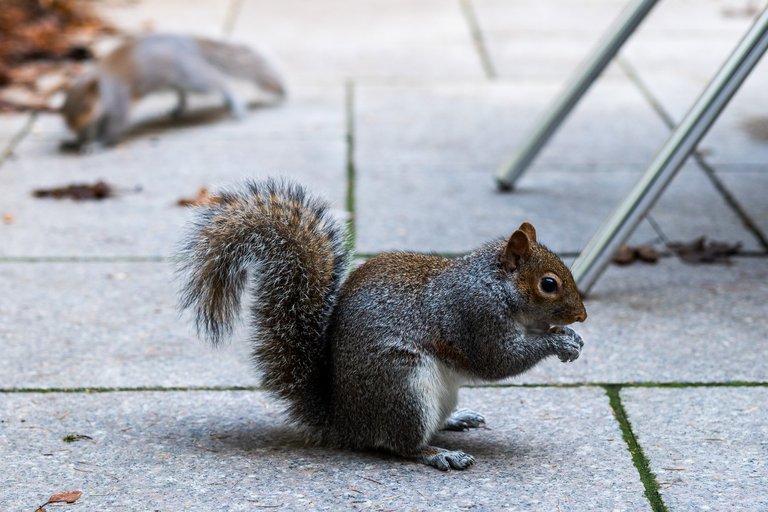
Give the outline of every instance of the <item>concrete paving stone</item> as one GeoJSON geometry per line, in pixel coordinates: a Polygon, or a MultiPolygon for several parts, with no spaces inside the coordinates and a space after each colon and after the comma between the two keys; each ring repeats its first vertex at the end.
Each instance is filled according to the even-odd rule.
{"type": "Polygon", "coordinates": [[[585,304],[589,317],[586,323],[573,326],[586,341],[580,359],[566,365],[555,359],[547,360],[514,382],[669,382],[768,381],[768,370],[761,356],[768,350],[768,320],[765,314],[765,305],[768,301],[768,258],[736,258],[731,265],[687,265],[666,257],[657,265],[637,264],[627,267],[610,266],[599,280],[585,304]]]}
{"type": "Polygon", "coordinates": [[[78,506],[96,510],[251,510],[258,508],[337,510],[373,509],[430,510],[552,510],[573,511],[600,510],[650,510],[642,486],[602,389],[462,389],[459,403],[484,411],[490,429],[438,434],[435,444],[472,453],[479,462],[470,470],[445,472],[381,453],[356,453],[303,446],[295,432],[283,424],[278,405],[259,392],[166,392],[71,394],[5,394],[0,397],[0,450],[7,470],[0,477],[5,492],[0,504],[10,512],[31,510],[54,492],[77,489],[83,492],[78,506]],[[61,440],[67,434],[83,434],[93,438],[69,444],[61,440]]]}
{"type": "Polygon", "coordinates": [[[131,33],[154,32],[176,32],[221,37],[224,33],[227,18],[232,2],[219,0],[199,0],[194,3],[194,7],[190,8],[189,2],[182,0],[106,0],[98,3],[97,7],[99,14],[119,28],[131,33]]]}
{"type": "MultiPolygon", "coordinates": [[[[507,79],[545,78],[556,81],[560,87],[576,72],[578,66],[589,54],[622,8],[620,3],[603,0],[576,3],[570,2],[538,2],[531,0],[511,2],[500,0],[473,0],[472,3],[484,41],[498,76],[507,79]]],[[[621,73],[612,66],[606,70],[605,75],[610,76],[621,73]]]]}
{"type": "Polygon", "coordinates": [[[621,391],[622,400],[637,439],[649,460],[651,469],[656,477],[662,499],[670,510],[717,510],[752,511],[768,509],[768,409],[768,388],[689,388],[685,389],[625,389],[621,391]]]}
{"type": "Polygon", "coordinates": [[[16,113],[11,114],[0,114],[0,156],[9,148],[9,146],[12,142],[22,131],[27,123],[28,123],[30,114],[16,113]]]}
{"type": "MultiPolygon", "coordinates": [[[[0,364],[1,387],[85,387],[255,385],[258,381],[249,364],[245,331],[235,332],[230,343],[215,351],[196,339],[187,317],[179,318],[176,313],[175,284],[169,263],[5,263],[0,266],[0,282],[6,293],[0,303],[0,341],[5,355],[0,364]]],[[[667,258],[657,265],[637,265],[625,268],[609,267],[586,303],[589,314],[588,322],[575,326],[587,343],[579,360],[569,365],[549,359],[513,382],[546,383],[550,382],[717,381],[767,381],[768,370],[754,354],[766,350],[768,326],[763,310],[768,297],[768,258],[741,258],[731,266],[689,266],[667,258]]]]}
{"type": "Polygon", "coordinates": [[[519,0],[512,2],[501,0],[470,0],[475,12],[483,34],[493,36],[500,35],[556,33],[586,34],[593,33],[599,35],[603,27],[607,27],[622,10],[624,4],[610,0],[589,0],[575,4],[566,0],[542,2],[535,0],[519,0]]]}
{"type": "MultiPolygon", "coordinates": [[[[498,77],[509,81],[530,79],[549,80],[558,85],[558,93],[579,70],[579,66],[596,46],[596,42],[591,38],[585,38],[571,34],[551,33],[542,34],[521,33],[507,36],[487,36],[486,45],[498,77]]],[[[623,72],[614,65],[608,65],[600,79],[620,77],[623,72]]]]}
{"type": "Polygon", "coordinates": [[[666,236],[673,241],[689,241],[705,235],[708,239],[731,243],[741,242],[743,250],[754,251],[763,249],[758,240],[743,225],[740,219],[726,202],[707,176],[693,162],[689,162],[672,181],[652,210],[652,214],[666,236]]]}
{"type": "MultiPolygon", "coordinates": [[[[649,40],[639,39],[628,46],[625,57],[654,97],[677,123],[681,120],[714,76],[736,44],[738,37],[728,39],[702,38],[683,38],[670,42],[666,37],[649,40]]],[[[760,127],[768,124],[768,114],[759,106],[765,104],[768,85],[768,62],[763,59],[755,68],[699,145],[706,153],[708,161],[714,164],[742,164],[761,165],[768,159],[768,138],[760,127]]]]}
{"type": "MultiPolygon", "coordinates": [[[[580,251],[633,187],[641,175],[629,166],[603,166],[600,171],[533,169],[521,179],[518,190],[510,194],[497,193],[491,175],[478,173],[475,166],[458,167],[446,161],[428,166],[382,162],[357,166],[356,247],[359,252],[369,253],[392,249],[447,252],[466,252],[491,239],[509,235],[524,219],[532,222],[547,245],[557,252],[572,253],[580,251]]],[[[761,246],[751,233],[747,231],[705,175],[693,164],[689,164],[673,181],[651,212],[666,236],[674,241],[687,241],[704,235],[716,240],[742,243],[746,250],[760,250],[761,246]]],[[[654,243],[659,235],[644,221],[629,241],[634,244],[654,243]]]]}
{"type": "Polygon", "coordinates": [[[654,36],[663,35],[673,38],[683,35],[705,35],[711,38],[721,37],[726,38],[739,37],[750,27],[759,11],[760,5],[748,0],[666,0],[655,6],[636,33],[638,38],[650,35],[654,36]]]}
{"type": "Polygon", "coordinates": [[[189,318],[178,316],[176,292],[180,284],[174,280],[172,263],[0,263],[0,289],[5,290],[0,299],[0,344],[4,355],[0,362],[0,388],[43,388],[169,386],[255,385],[259,382],[251,367],[245,333],[239,330],[229,343],[215,350],[196,337],[189,318]]]}
{"type": "Polygon", "coordinates": [[[241,122],[228,120],[213,123],[191,124],[182,128],[146,130],[117,147],[82,156],[61,154],[57,148],[59,141],[66,136],[57,118],[44,117],[38,128],[21,143],[15,158],[4,165],[0,181],[3,185],[3,210],[16,218],[12,225],[0,225],[3,235],[0,256],[166,256],[171,254],[190,212],[175,205],[180,197],[194,197],[202,185],[214,190],[249,179],[282,176],[302,183],[331,202],[335,209],[343,211],[346,191],[344,128],[340,99],[337,95],[329,106],[308,104],[305,110],[296,105],[293,112],[287,108],[282,119],[276,114],[277,108],[254,113],[241,122]],[[118,188],[119,197],[99,202],[79,202],[33,198],[31,190],[82,182],[93,182],[101,178],[118,188]]]}
{"type": "MultiPolygon", "coordinates": [[[[381,162],[360,168],[357,176],[356,229],[356,247],[358,252],[371,253],[389,250],[403,250],[447,252],[467,252],[492,239],[508,236],[524,221],[531,221],[536,227],[541,241],[556,252],[576,252],[582,249],[604,220],[628,192],[639,176],[636,172],[624,170],[581,172],[533,170],[521,179],[519,190],[511,194],[498,193],[491,173],[482,174],[472,170],[458,169],[447,163],[426,168],[418,165],[392,165],[381,162]]],[[[648,224],[644,222],[634,239],[645,244],[658,236],[648,224]]]]}
{"type": "Polygon", "coordinates": [[[768,236],[768,201],[766,201],[766,191],[768,191],[768,172],[764,169],[754,171],[750,170],[727,172],[720,172],[716,174],[724,184],[735,196],[747,213],[764,235],[768,236]]]}
{"type": "MultiPolygon", "coordinates": [[[[449,164],[470,164],[478,170],[491,174],[515,152],[558,92],[557,86],[551,82],[523,81],[515,83],[472,83],[414,86],[359,86],[355,93],[355,163],[363,169],[372,162],[402,161],[449,164]]],[[[626,78],[601,80],[585,98],[539,156],[533,168],[539,165],[557,168],[576,165],[592,168],[604,164],[647,164],[669,132],[633,84],[626,78]]]]}
{"type": "Polygon", "coordinates": [[[243,3],[232,35],[234,39],[248,42],[273,53],[286,75],[296,80],[337,81],[352,78],[399,79],[479,79],[484,77],[482,66],[459,2],[445,2],[441,0],[426,0],[415,3],[407,0],[370,0],[351,2],[336,0],[320,2],[251,0],[243,3]]]}

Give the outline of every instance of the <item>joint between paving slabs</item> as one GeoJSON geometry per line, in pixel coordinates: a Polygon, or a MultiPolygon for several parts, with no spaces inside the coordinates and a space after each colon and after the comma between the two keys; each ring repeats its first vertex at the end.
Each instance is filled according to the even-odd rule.
{"type": "Polygon", "coordinates": [[[644,453],[635,436],[625,411],[621,400],[620,393],[622,386],[618,385],[608,385],[603,387],[608,397],[610,406],[622,432],[622,436],[626,444],[645,490],[645,494],[653,511],[656,512],[669,512],[661,497],[657,480],[650,468],[650,463],[644,453]]]}
{"type": "Polygon", "coordinates": [[[345,119],[346,169],[346,177],[345,206],[349,216],[347,224],[348,233],[347,242],[347,247],[350,254],[354,254],[356,234],[356,198],[355,194],[356,178],[355,153],[355,86],[354,81],[348,80],[345,84],[345,119]]]}
{"type": "Polygon", "coordinates": [[[27,119],[27,120],[20,130],[13,136],[0,153],[0,169],[5,162],[13,156],[15,151],[22,141],[31,131],[31,129],[37,118],[37,112],[32,112],[27,119]]]}
{"type": "MultiPolygon", "coordinates": [[[[706,159],[702,152],[695,148],[691,155],[698,167],[707,177],[726,203],[742,222],[744,226],[757,240],[764,250],[768,251],[768,238],[750,216],[734,195],[717,176],[714,168],[706,159]]],[[[654,95],[631,63],[621,57],[617,57],[616,62],[619,67],[636,87],[662,121],[672,132],[677,124],[658,98],[654,95]]]]}
{"type": "Polygon", "coordinates": [[[491,80],[498,78],[498,76],[480,27],[479,20],[471,0],[459,0],[460,6],[466,22],[467,22],[473,44],[481,62],[482,67],[487,78],[491,80]]]}
{"type": "Polygon", "coordinates": [[[222,28],[222,32],[225,37],[230,37],[232,34],[235,28],[237,20],[242,10],[242,0],[230,0],[229,3],[222,28]]]}
{"type": "MultiPolygon", "coordinates": [[[[629,388],[691,388],[714,387],[768,387],[768,381],[757,381],[753,382],[741,381],[731,382],[645,382],[623,383],[576,382],[572,383],[508,383],[496,384],[492,383],[462,386],[469,389],[516,388],[551,388],[555,389],[584,388],[620,389],[629,388]]],[[[10,394],[15,393],[88,393],[132,392],[200,392],[255,391],[266,391],[262,386],[144,386],[126,387],[122,386],[110,387],[93,386],[89,387],[56,388],[52,387],[16,387],[0,388],[0,393],[10,394]]]]}

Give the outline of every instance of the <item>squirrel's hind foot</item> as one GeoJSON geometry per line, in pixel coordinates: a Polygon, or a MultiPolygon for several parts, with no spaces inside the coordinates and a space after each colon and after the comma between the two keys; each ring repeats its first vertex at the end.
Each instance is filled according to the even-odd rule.
{"type": "Polygon", "coordinates": [[[445,449],[434,447],[428,447],[421,451],[418,457],[419,461],[423,463],[437,468],[443,471],[448,471],[451,469],[461,470],[466,469],[473,465],[475,461],[474,457],[461,451],[450,451],[445,449]]]}

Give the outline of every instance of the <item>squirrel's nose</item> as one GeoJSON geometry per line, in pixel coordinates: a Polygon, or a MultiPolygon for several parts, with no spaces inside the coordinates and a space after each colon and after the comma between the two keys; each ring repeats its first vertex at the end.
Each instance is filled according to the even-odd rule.
{"type": "Polygon", "coordinates": [[[579,322],[583,322],[586,320],[587,316],[586,310],[582,310],[581,312],[577,313],[574,317],[574,321],[579,322]]]}

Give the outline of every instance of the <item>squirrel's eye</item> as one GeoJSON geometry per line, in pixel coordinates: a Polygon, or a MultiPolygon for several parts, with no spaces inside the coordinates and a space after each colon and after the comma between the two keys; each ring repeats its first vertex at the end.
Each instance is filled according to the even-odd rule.
{"type": "Polygon", "coordinates": [[[542,291],[546,293],[554,293],[558,291],[558,284],[554,278],[550,277],[545,277],[541,279],[540,286],[542,291]]]}

